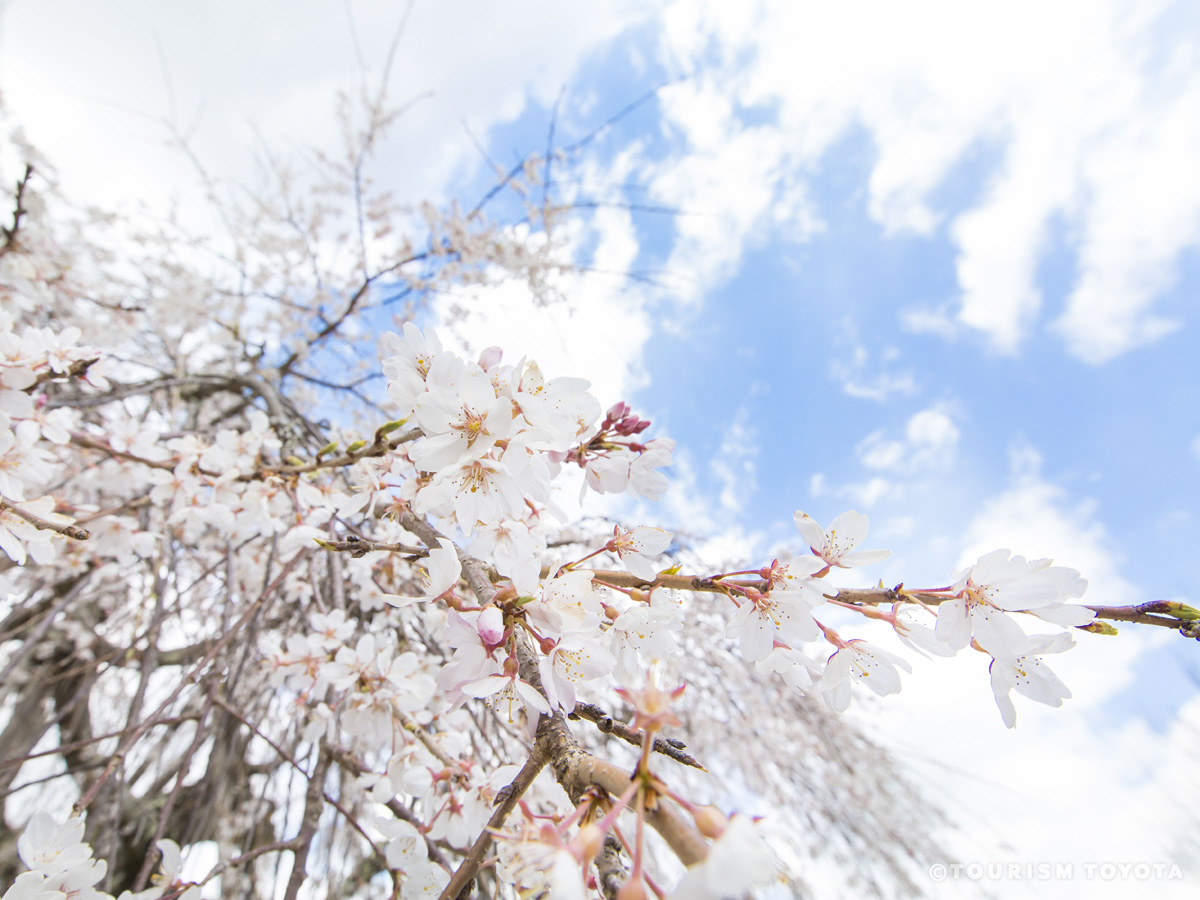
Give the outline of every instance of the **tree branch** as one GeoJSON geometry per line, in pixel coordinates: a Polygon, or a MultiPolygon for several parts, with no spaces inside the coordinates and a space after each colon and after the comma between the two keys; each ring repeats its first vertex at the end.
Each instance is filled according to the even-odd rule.
{"type": "Polygon", "coordinates": [[[0,496],[0,511],[7,510],[32,525],[39,530],[51,531],[75,540],[84,541],[89,539],[90,533],[85,529],[75,524],[50,522],[24,509],[8,498],[0,496]]]}

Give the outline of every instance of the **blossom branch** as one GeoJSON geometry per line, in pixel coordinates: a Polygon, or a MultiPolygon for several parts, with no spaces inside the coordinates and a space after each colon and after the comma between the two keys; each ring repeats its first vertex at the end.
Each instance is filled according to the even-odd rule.
{"type": "MultiPolygon", "coordinates": [[[[766,591],[770,586],[766,581],[728,581],[707,576],[660,574],[651,582],[622,570],[591,570],[596,582],[618,587],[647,589],[662,588],[708,593],[726,593],[730,586],[766,591]]],[[[1095,613],[1097,618],[1178,629],[1182,624],[1200,620],[1200,610],[1170,601],[1153,601],[1129,606],[1081,606],[1095,613]]],[[[935,607],[955,598],[949,593],[906,590],[902,585],[894,588],[839,589],[825,596],[851,606],[894,604],[898,602],[917,603],[935,607]]],[[[541,577],[548,578],[553,572],[553,567],[542,567],[541,577]]]]}
{"type": "Polygon", "coordinates": [[[106,441],[99,440],[83,432],[71,430],[70,434],[71,442],[78,446],[103,452],[112,457],[141,464],[149,467],[167,470],[174,470],[176,463],[165,460],[152,460],[137,456],[131,453],[114,448],[106,441]]]}
{"type": "MultiPolygon", "coordinates": [[[[264,466],[260,469],[261,473],[288,475],[300,474],[328,468],[337,468],[353,464],[361,459],[379,457],[393,451],[403,444],[421,437],[423,433],[419,428],[415,428],[389,439],[384,425],[377,429],[372,443],[358,448],[348,449],[346,453],[308,463],[264,466]]],[[[242,480],[248,480],[257,477],[257,473],[242,476],[242,480]]]]}
{"type": "MultiPolygon", "coordinates": [[[[555,772],[556,779],[577,805],[588,789],[596,786],[618,797],[629,787],[630,774],[623,769],[586,751],[572,733],[561,710],[551,706],[551,714],[540,715],[534,744],[543,748],[555,772]]],[[[692,865],[707,858],[708,845],[698,831],[687,819],[665,802],[660,802],[652,809],[645,810],[646,818],[684,865],[692,865]]],[[[496,592],[488,566],[459,548],[464,577],[481,605],[485,606],[493,602],[496,592]]],[[[545,696],[535,652],[527,635],[518,631],[515,648],[521,678],[545,696]]],[[[438,531],[423,520],[409,513],[402,515],[401,524],[431,546],[445,540],[438,531]]],[[[455,896],[444,892],[443,898],[455,896]]]]}
{"type": "Polygon", "coordinates": [[[24,509],[8,498],[0,496],[0,511],[7,510],[32,525],[39,530],[47,530],[75,540],[84,541],[89,539],[90,533],[85,529],[75,524],[67,523],[55,523],[42,518],[24,509]]]}
{"type": "Polygon", "coordinates": [[[360,558],[371,552],[387,552],[404,554],[414,558],[422,558],[427,557],[429,552],[427,548],[411,546],[400,543],[385,543],[367,540],[354,535],[349,535],[345,540],[337,541],[317,540],[318,545],[327,550],[338,552],[349,552],[353,558],[360,558]]]}
{"type": "Polygon", "coordinates": [[[512,782],[497,795],[497,807],[482,831],[440,895],[438,900],[463,900],[470,895],[470,888],[493,841],[493,834],[502,827],[508,815],[549,760],[544,747],[536,742],[526,761],[512,782]]]}
{"type": "MultiPolygon", "coordinates": [[[[631,728],[625,723],[610,716],[601,708],[593,704],[578,702],[567,718],[580,718],[593,722],[602,733],[611,734],[636,747],[642,747],[644,742],[642,733],[631,728]]],[[[655,737],[653,744],[653,751],[683,764],[707,772],[704,766],[682,750],[683,744],[671,739],[655,737]]]]}

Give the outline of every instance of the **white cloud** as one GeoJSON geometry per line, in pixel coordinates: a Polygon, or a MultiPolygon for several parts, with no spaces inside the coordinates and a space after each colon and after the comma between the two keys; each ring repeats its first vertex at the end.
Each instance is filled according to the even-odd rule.
{"type": "MultiPolygon", "coordinates": [[[[338,91],[358,92],[364,79],[356,64],[355,33],[367,68],[366,85],[374,87],[405,5],[379,0],[297,6],[288,0],[248,3],[226,0],[187,5],[121,0],[101,4],[66,0],[52,4],[12,3],[3,6],[5,102],[27,126],[31,138],[58,165],[70,197],[108,207],[137,197],[155,203],[181,193],[194,199],[195,174],[180,153],[168,147],[163,120],[174,117],[215,177],[254,181],[254,148],[293,149],[296,157],[341,146],[334,110],[338,91]]],[[[380,149],[380,182],[406,199],[437,199],[450,177],[480,162],[463,123],[482,138],[493,125],[513,120],[533,101],[549,106],[587,55],[651,12],[637,3],[621,2],[599,6],[520,1],[479,5],[467,16],[454,4],[415,4],[392,71],[390,98],[399,103],[414,101],[380,149]]]]}
{"type": "Polygon", "coordinates": [[[901,329],[914,334],[934,334],[948,341],[958,338],[961,327],[951,311],[945,305],[935,309],[915,308],[901,310],[899,318],[901,329]]]}
{"type": "Polygon", "coordinates": [[[912,474],[950,466],[955,460],[960,431],[946,410],[938,406],[916,412],[906,423],[903,436],[899,438],[888,438],[885,430],[878,430],[860,442],[855,451],[861,463],[867,468],[890,472],[912,474]]]}
{"type": "MultiPolygon", "coordinates": [[[[910,372],[884,371],[870,372],[872,361],[866,348],[860,345],[854,348],[849,359],[837,358],[831,363],[831,376],[840,382],[843,392],[851,396],[883,403],[893,396],[911,396],[917,392],[917,383],[910,372]]],[[[880,361],[885,364],[893,360],[897,354],[884,352],[880,361]]]]}
{"type": "Polygon", "coordinates": [[[810,478],[809,491],[813,498],[828,496],[843,499],[860,509],[871,509],[885,499],[898,499],[933,474],[944,475],[953,465],[956,458],[960,431],[947,409],[941,406],[933,406],[915,413],[906,421],[902,435],[892,438],[884,428],[871,433],[858,444],[854,452],[862,466],[873,473],[865,480],[836,485],[830,484],[825,473],[816,473],[810,478]]]}
{"type": "MultiPolygon", "coordinates": [[[[796,223],[798,235],[819,229],[821,217],[806,193],[806,181],[839,139],[863,128],[879,151],[867,185],[870,214],[889,233],[932,234],[951,211],[934,208],[933,193],[970,151],[982,148],[998,160],[979,201],[948,222],[957,251],[957,323],[982,332],[997,351],[1014,354],[1043,314],[1037,274],[1054,223],[1062,223],[1078,254],[1078,279],[1053,327],[1077,357],[1098,364],[1163,336],[1177,324],[1153,312],[1154,299],[1171,283],[1179,252],[1200,242],[1200,184],[1190,150],[1200,142],[1200,75],[1195,8],[1184,2],[1141,4],[1071,0],[1048,7],[1038,0],[986,5],[937,0],[903,4],[677,0],[664,16],[663,58],[691,78],[662,96],[664,115],[689,143],[688,153],[664,162],[652,182],[665,201],[690,205],[701,195],[707,219],[681,230],[671,265],[706,283],[732,273],[745,247],[782,222],[796,223]],[[743,126],[740,110],[773,109],[775,121],[743,126]]],[[[907,327],[947,332],[945,318],[909,312],[907,327]]]]}
{"type": "Polygon", "coordinates": [[[721,486],[718,501],[723,512],[734,516],[744,509],[747,495],[756,488],[756,471],[755,460],[758,448],[758,437],[755,429],[747,423],[748,412],[743,406],[735,415],[725,430],[719,449],[709,464],[710,470],[721,486]]]}
{"type": "Polygon", "coordinates": [[[869,509],[883,499],[898,496],[901,491],[900,486],[881,476],[875,476],[864,481],[831,487],[824,473],[816,472],[810,478],[809,492],[814,499],[826,496],[841,498],[846,500],[858,508],[869,509]]]}

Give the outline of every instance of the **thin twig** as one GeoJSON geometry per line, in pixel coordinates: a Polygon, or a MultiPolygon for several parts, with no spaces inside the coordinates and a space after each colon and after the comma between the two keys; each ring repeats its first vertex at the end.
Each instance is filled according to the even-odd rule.
{"type": "Polygon", "coordinates": [[[507,816],[550,759],[540,744],[536,744],[515,779],[497,795],[498,805],[484,828],[437,900],[464,900],[470,894],[470,887],[493,841],[493,833],[502,827],[507,816]]]}
{"type": "MultiPolygon", "coordinates": [[[[630,744],[640,748],[643,744],[644,737],[642,732],[632,729],[625,723],[610,716],[600,707],[593,704],[577,702],[572,713],[567,717],[585,719],[594,723],[602,733],[612,734],[630,744]]],[[[682,750],[683,743],[656,736],[652,747],[653,751],[683,764],[707,772],[704,766],[682,750]]]]}
{"type": "Polygon", "coordinates": [[[7,498],[0,496],[0,511],[7,510],[40,530],[52,531],[66,537],[81,541],[89,539],[90,533],[85,529],[75,524],[55,523],[44,519],[26,510],[7,498]]]}

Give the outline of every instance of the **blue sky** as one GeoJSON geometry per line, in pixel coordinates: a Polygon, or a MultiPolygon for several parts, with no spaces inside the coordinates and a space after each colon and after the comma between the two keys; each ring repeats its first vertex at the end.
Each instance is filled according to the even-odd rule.
{"type": "MultiPolygon", "coordinates": [[[[848,507],[870,514],[875,545],[895,554],[865,578],[937,584],[984,551],[1003,546],[1081,569],[1096,604],[1196,598],[1192,567],[1200,537],[1200,362],[1196,353],[1200,228],[1200,15],[1190,3],[824,4],[679,0],[576,10],[515,2],[464,20],[442,4],[417,4],[396,70],[395,97],[429,91],[381,152],[380,177],[400,190],[474,202],[492,177],[462,127],[465,122],[502,166],[543,147],[558,95],[557,145],[567,146],[650,89],[669,84],[560,168],[559,197],[678,208],[679,215],[632,213],[610,206],[583,214],[573,239],[578,261],[609,273],[565,280],[562,305],[538,312],[517,289],[498,289],[466,324],[466,341],[535,355],[548,372],[590,376],[603,404],[629,398],[680,444],[675,488],[647,523],[686,524],[711,554],[762,556],[798,544],[790,514],[800,508],[824,522],[848,507]]],[[[85,3],[9,4],[4,11],[0,74],[8,102],[60,169],[68,194],[108,205],[172,193],[189,203],[189,170],[162,145],[162,116],[194,124],[196,150],[222,176],[251,178],[255,131],[285,147],[327,142],[334,92],[355,82],[354,50],[344,12],[283,16],[284,4],[212,3],[202,15],[129,0],[102,12],[85,3]],[[75,35],[54,27],[48,7],[68,7],[83,25],[75,35]]],[[[1061,711],[1018,704],[1019,729],[1004,733],[981,666],[921,667],[895,705],[860,713],[886,744],[926,760],[932,794],[952,806],[979,791],[966,817],[989,822],[967,836],[998,838],[1020,859],[1056,854],[1083,863],[1093,854],[1162,859],[1145,834],[1172,821],[1171,786],[1141,762],[1195,754],[1197,645],[1127,630],[1118,641],[1088,635],[1055,666],[1076,695],[1061,711]],[[1027,787],[1023,805],[981,786],[998,765],[1027,787]],[[1110,783],[1105,800],[1060,786],[1064,770],[1110,783]]],[[[388,3],[354,6],[362,56],[376,71],[397,15],[388,3]]]]}

